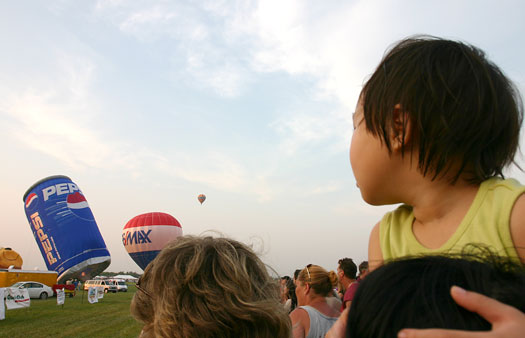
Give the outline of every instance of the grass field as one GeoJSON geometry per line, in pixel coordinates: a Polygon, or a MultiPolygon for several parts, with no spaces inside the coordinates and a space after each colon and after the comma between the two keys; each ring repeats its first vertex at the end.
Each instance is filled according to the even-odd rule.
{"type": "Polygon", "coordinates": [[[43,337],[137,337],[141,331],[142,325],[134,320],[130,313],[130,302],[136,290],[135,285],[128,285],[128,292],[111,293],[105,294],[103,299],[99,299],[99,303],[91,304],[87,302],[87,291],[82,295],[83,291],[77,291],[77,295],[72,298],[66,297],[64,307],[56,305],[56,297],[45,300],[31,299],[31,304],[29,308],[10,310],[6,310],[6,319],[0,321],[0,337],[22,337],[26,338],[43,337]]]}

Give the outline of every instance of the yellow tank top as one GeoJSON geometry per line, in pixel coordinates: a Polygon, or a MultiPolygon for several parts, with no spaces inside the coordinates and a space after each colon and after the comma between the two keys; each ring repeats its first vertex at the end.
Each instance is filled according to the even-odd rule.
{"type": "Polygon", "coordinates": [[[519,196],[525,192],[525,187],[513,179],[490,178],[481,184],[473,202],[464,218],[455,232],[439,249],[429,249],[420,244],[413,233],[412,228],[414,217],[411,206],[403,205],[393,211],[386,214],[380,222],[380,244],[384,261],[407,256],[426,254],[434,254],[460,252],[465,245],[472,243],[480,243],[491,248],[496,253],[500,255],[517,258],[518,256],[511,237],[510,228],[510,215],[515,202],[519,196]]]}

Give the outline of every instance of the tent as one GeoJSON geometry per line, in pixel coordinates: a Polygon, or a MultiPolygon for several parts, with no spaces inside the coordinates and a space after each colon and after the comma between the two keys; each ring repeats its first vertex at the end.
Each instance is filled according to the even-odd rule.
{"type": "Polygon", "coordinates": [[[126,281],[127,282],[137,282],[138,280],[138,278],[131,275],[117,275],[110,278],[115,279],[121,279],[126,281]]]}

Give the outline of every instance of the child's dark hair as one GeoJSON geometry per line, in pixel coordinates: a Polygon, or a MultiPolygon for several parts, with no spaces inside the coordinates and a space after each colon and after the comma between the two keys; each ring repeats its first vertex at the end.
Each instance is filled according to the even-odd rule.
{"type": "Polygon", "coordinates": [[[402,155],[405,151],[405,141],[410,138],[407,144],[411,151],[418,150],[418,167],[424,175],[432,175],[432,179],[451,173],[453,183],[464,173],[467,180],[472,183],[479,183],[493,176],[503,176],[503,168],[512,163],[518,147],[523,113],[523,106],[520,94],[513,84],[498,67],[486,58],[483,51],[466,43],[427,36],[417,36],[400,41],[388,52],[362,90],[361,97],[367,129],[382,140],[391,153],[392,149],[389,138],[394,128],[394,108],[398,103],[402,112],[407,114],[411,127],[407,135],[407,119],[402,119],[402,155]]]}
{"type": "Polygon", "coordinates": [[[476,331],[490,330],[491,324],[480,316],[457,305],[450,295],[451,286],[456,285],[488,296],[525,312],[525,269],[517,262],[506,257],[488,256],[480,258],[475,255],[460,256],[430,256],[398,260],[387,264],[370,273],[360,284],[353,301],[348,319],[347,337],[357,338],[376,337],[397,337],[397,333],[404,328],[439,328],[476,331]]]}

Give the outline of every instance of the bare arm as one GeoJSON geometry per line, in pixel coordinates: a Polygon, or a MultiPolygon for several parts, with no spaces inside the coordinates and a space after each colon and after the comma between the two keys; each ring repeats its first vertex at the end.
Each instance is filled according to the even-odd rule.
{"type": "Polygon", "coordinates": [[[306,311],[302,309],[298,308],[291,312],[290,317],[292,324],[293,338],[305,338],[308,332],[310,323],[309,322],[309,317],[306,311]]]}
{"type": "Polygon", "coordinates": [[[511,213],[510,224],[510,230],[514,246],[522,263],[525,264],[525,194],[519,197],[515,203],[511,213]]]}
{"type": "Polygon", "coordinates": [[[369,240],[368,253],[369,271],[372,271],[378,267],[383,264],[383,257],[380,245],[380,238],[379,234],[380,222],[378,222],[374,227],[371,232],[369,240]]]}

